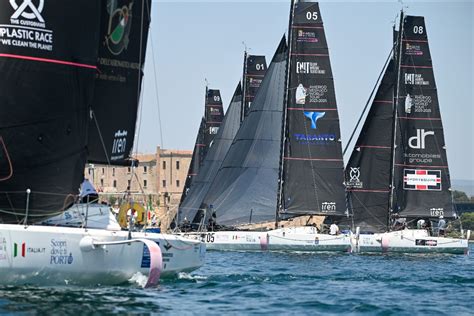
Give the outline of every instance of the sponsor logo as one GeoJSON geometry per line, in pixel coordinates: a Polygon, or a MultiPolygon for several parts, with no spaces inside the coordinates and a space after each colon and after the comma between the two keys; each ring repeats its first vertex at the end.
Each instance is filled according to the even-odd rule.
{"type": "Polygon", "coordinates": [[[46,24],[42,14],[45,4],[45,0],[39,0],[35,1],[31,0],[10,0],[10,4],[13,10],[12,14],[10,17],[10,24],[4,23],[5,24],[0,23],[0,46],[6,46],[19,47],[42,50],[51,51],[53,50],[53,31],[46,29],[46,24]]]}
{"type": "Polygon", "coordinates": [[[118,55],[124,50],[128,47],[130,30],[132,25],[132,10],[133,2],[120,8],[117,8],[117,1],[109,1],[107,5],[107,10],[109,14],[109,19],[107,35],[105,41],[106,44],[110,52],[114,55],[118,55]]]}
{"type": "Polygon", "coordinates": [[[299,74],[311,74],[322,75],[326,74],[326,70],[322,69],[321,68],[317,62],[297,62],[296,65],[296,73],[299,74]]]}
{"type": "Polygon", "coordinates": [[[416,239],[415,241],[415,245],[420,246],[437,246],[437,241],[435,240],[428,240],[420,239],[416,239]]]}
{"type": "Polygon", "coordinates": [[[432,100],[431,96],[417,95],[413,95],[407,94],[406,98],[405,99],[405,112],[409,114],[413,112],[416,113],[430,113],[433,111],[429,107],[431,104],[432,100]]]}
{"type": "Polygon", "coordinates": [[[430,216],[435,217],[444,216],[444,208],[430,208],[430,216]]]}
{"type": "MultiPolygon", "coordinates": [[[[336,141],[336,135],[328,133],[322,134],[304,134],[296,133],[292,135],[299,144],[306,145],[325,145],[330,143],[336,141]]],[[[311,129],[317,129],[317,121],[325,116],[325,112],[303,112],[304,116],[311,121],[311,129]]]]}
{"type": "Polygon", "coordinates": [[[296,100],[296,104],[304,105],[306,102],[307,93],[307,89],[300,83],[297,88],[296,91],[295,96],[296,100]]]}
{"type": "Polygon", "coordinates": [[[220,115],[221,113],[220,108],[216,108],[212,107],[210,109],[211,114],[214,115],[220,115]]]}
{"type": "Polygon", "coordinates": [[[425,81],[422,75],[423,74],[405,73],[404,80],[405,84],[408,85],[415,85],[426,86],[430,85],[430,82],[429,81],[425,81]]]}
{"type": "Polygon", "coordinates": [[[422,56],[423,54],[423,52],[420,45],[415,44],[415,45],[408,43],[406,43],[405,52],[406,55],[415,56],[422,56]]]}
{"type": "Polygon", "coordinates": [[[336,202],[323,202],[321,206],[321,211],[325,213],[332,213],[336,212],[336,202]]]}
{"type": "Polygon", "coordinates": [[[13,257],[26,257],[26,254],[42,254],[46,252],[46,248],[42,247],[27,247],[26,243],[24,242],[20,244],[18,243],[14,243],[13,246],[13,257]]]}
{"type": "Polygon", "coordinates": [[[316,33],[315,32],[300,30],[298,30],[297,35],[297,42],[316,43],[320,42],[318,41],[320,40],[316,37],[316,33]]]}
{"type": "Polygon", "coordinates": [[[114,135],[114,139],[113,143],[112,150],[111,160],[117,160],[124,159],[125,157],[126,146],[127,142],[127,138],[128,132],[125,130],[117,130],[114,135]]]}
{"type": "Polygon", "coordinates": [[[263,79],[253,78],[250,77],[248,81],[248,84],[249,88],[259,88],[261,86],[262,80],[263,79]]]}
{"type": "Polygon", "coordinates": [[[16,0],[10,0],[11,5],[15,11],[11,17],[11,19],[18,19],[20,16],[26,19],[32,20],[36,19],[41,22],[45,22],[44,18],[40,15],[44,7],[44,0],[39,0],[39,3],[37,7],[32,3],[32,0],[24,0],[19,6],[16,0]],[[27,10],[32,12],[26,12],[27,10]]]}
{"type": "Polygon", "coordinates": [[[404,169],[404,174],[403,189],[407,190],[428,191],[441,191],[441,170],[431,170],[409,169],[404,169]]]}
{"type": "Polygon", "coordinates": [[[218,133],[219,127],[210,127],[209,130],[209,134],[214,135],[218,133]]]}
{"type": "Polygon", "coordinates": [[[363,183],[360,180],[360,167],[350,167],[349,176],[350,178],[346,185],[349,188],[361,188],[363,187],[363,183]]]}
{"type": "Polygon", "coordinates": [[[325,112],[303,112],[306,117],[310,119],[311,123],[311,128],[313,129],[317,129],[317,120],[325,116],[325,112]]]}
{"type": "Polygon", "coordinates": [[[68,251],[67,241],[63,240],[51,239],[50,244],[50,249],[51,247],[50,254],[50,264],[53,265],[68,265],[72,264],[74,259],[72,253],[68,251]]]}
{"type": "Polygon", "coordinates": [[[416,153],[405,153],[404,156],[410,164],[416,164],[414,163],[423,164],[428,164],[433,163],[433,160],[437,159],[441,159],[441,155],[439,154],[416,153]]]}
{"type": "MultiPolygon", "coordinates": [[[[305,100],[300,102],[324,104],[328,102],[326,95],[328,91],[328,89],[327,85],[316,85],[310,86],[306,88],[305,87],[301,85],[305,90],[304,93],[305,91],[306,96],[305,95],[305,100]],[[309,97],[310,98],[306,99],[306,97],[309,97]]],[[[300,100],[302,100],[301,98],[302,94],[300,94],[300,100]]],[[[300,103],[303,104],[305,103],[300,103]]]]}
{"type": "Polygon", "coordinates": [[[425,149],[426,147],[426,136],[434,136],[434,131],[426,131],[423,129],[417,129],[417,135],[409,138],[408,143],[409,147],[413,149],[425,149]]]}

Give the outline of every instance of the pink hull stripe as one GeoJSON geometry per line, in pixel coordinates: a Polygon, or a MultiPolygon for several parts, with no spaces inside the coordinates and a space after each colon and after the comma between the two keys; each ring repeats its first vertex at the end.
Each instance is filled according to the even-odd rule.
{"type": "Polygon", "coordinates": [[[78,67],[85,68],[93,69],[97,70],[97,66],[90,65],[86,64],[70,62],[66,61],[51,59],[35,57],[18,55],[8,54],[0,54],[0,57],[10,58],[28,60],[41,62],[45,62],[59,64],[78,67]]]}
{"type": "Polygon", "coordinates": [[[143,242],[147,247],[149,251],[150,255],[150,268],[147,282],[145,287],[150,287],[155,286],[158,284],[163,266],[162,254],[161,249],[157,244],[157,243],[151,240],[145,239],[139,239],[139,241],[143,242]]]}
{"type": "Polygon", "coordinates": [[[260,244],[261,250],[266,251],[264,250],[268,250],[268,245],[269,239],[268,241],[269,237],[268,234],[265,234],[260,236],[260,244]]]}

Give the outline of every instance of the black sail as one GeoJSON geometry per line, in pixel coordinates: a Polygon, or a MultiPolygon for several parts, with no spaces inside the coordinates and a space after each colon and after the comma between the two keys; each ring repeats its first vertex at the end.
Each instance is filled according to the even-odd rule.
{"type": "Polygon", "coordinates": [[[204,117],[202,117],[195,143],[191,160],[182,194],[180,203],[182,203],[186,197],[193,183],[196,176],[198,175],[204,155],[205,144],[204,143],[204,137],[206,129],[206,122],[204,117]]]}
{"type": "Polygon", "coordinates": [[[397,107],[396,145],[393,180],[395,190],[393,198],[393,212],[397,212],[406,217],[436,217],[442,215],[449,217],[455,216],[450,189],[451,185],[447,160],[443,128],[440,112],[437,92],[424,17],[406,16],[401,27],[401,46],[399,68],[399,87],[397,107]]]}
{"type": "Polygon", "coordinates": [[[255,55],[248,55],[245,52],[244,63],[243,88],[244,99],[243,102],[242,120],[247,116],[251,105],[255,97],[257,92],[260,87],[266,72],[267,66],[265,56],[255,55]]]}
{"type": "Polygon", "coordinates": [[[393,135],[391,127],[393,124],[394,88],[396,80],[394,63],[392,59],[386,68],[381,82],[373,100],[368,114],[345,171],[345,179],[351,212],[353,216],[354,225],[361,228],[361,232],[385,232],[388,224],[388,202],[390,191],[390,172],[391,168],[393,135]]]}
{"type": "Polygon", "coordinates": [[[328,47],[318,3],[306,2],[296,2],[294,6],[292,22],[290,26],[290,59],[288,93],[286,108],[286,122],[285,145],[283,161],[283,195],[282,200],[283,208],[280,212],[283,217],[312,214],[333,215],[345,215],[346,209],[342,153],[340,137],[339,119],[338,115],[328,47]]]}
{"type": "Polygon", "coordinates": [[[233,97],[217,134],[214,139],[212,144],[204,160],[198,175],[194,179],[193,183],[186,197],[180,205],[179,214],[179,220],[186,218],[195,222],[199,222],[201,216],[195,216],[200,208],[212,182],[216,175],[240,126],[242,95],[242,91],[240,83],[239,83],[234,93],[233,97]]]}
{"type": "Polygon", "coordinates": [[[145,57],[148,32],[151,0],[123,0],[111,1],[101,0],[101,34],[98,41],[99,45],[98,72],[96,81],[91,115],[89,125],[88,162],[116,165],[123,165],[130,164],[129,158],[133,145],[145,57]]]}
{"type": "Polygon", "coordinates": [[[224,117],[224,113],[220,91],[216,89],[209,89],[206,86],[205,98],[204,115],[202,118],[195,144],[193,151],[192,159],[188,171],[180,202],[182,204],[194,182],[194,180],[199,173],[205,158],[210,147],[213,143],[213,141],[218,132],[224,117]]]}
{"type": "Polygon", "coordinates": [[[248,223],[251,216],[253,222],[270,221],[275,219],[278,183],[279,157],[281,142],[281,135],[287,49],[285,36],[283,37],[269,67],[266,75],[250,109],[249,113],[243,122],[204,200],[204,204],[216,211],[218,224],[231,226],[248,223]]]}
{"type": "Polygon", "coordinates": [[[0,223],[17,223],[25,219],[27,197],[26,190],[31,189],[27,222],[31,223],[56,215],[72,204],[83,179],[83,170],[86,159],[88,107],[92,102],[97,56],[97,44],[99,36],[100,2],[90,0],[81,2],[66,0],[50,0],[46,1],[2,1],[0,5],[0,209],[0,223]]]}

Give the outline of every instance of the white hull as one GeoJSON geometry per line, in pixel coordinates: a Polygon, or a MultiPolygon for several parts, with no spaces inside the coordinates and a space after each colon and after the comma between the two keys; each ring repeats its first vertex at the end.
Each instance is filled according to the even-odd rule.
{"type": "Polygon", "coordinates": [[[351,250],[351,241],[350,236],[341,234],[336,236],[318,233],[314,227],[296,227],[292,228],[283,228],[264,232],[248,231],[225,231],[194,233],[185,233],[183,236],[200,240],[206,242],[207,250],[230,251],[307,251],[311,252],[334,251],[338,251],[347,252],[351,250]]]}
{"type": "Polygon", "coordinates": [[[142,274],[148,278],[146,285],[150,286],[156,284],[160,276],[169,276],[181,272],[193,271],[203,265],[205,254],[205,245],[198,241],[186,239],[173,235],[133,232],[132,240],[128,240],[128,231],[112,231],[101,229],[88,229],[68,227],[36,226],[28,226],[0,224],[0,284],[38,284],[42,285],[53,284],[82,284],[86,285],[105,284],[120,284],[142,274]]]}
{"type": "Polygon", "coordinates": [[[374,252],[380,253],[385,252],[410,253],[439,253],[468,254],[468,243],[467,239],[450,238],[442,237],[436,237],[430,236],[426,230],[416,229],[405,229],[405,230],[374,234],[361,234],[357,237],[352,238],[353,246],[353,252],[367,253],[374,252]]]}

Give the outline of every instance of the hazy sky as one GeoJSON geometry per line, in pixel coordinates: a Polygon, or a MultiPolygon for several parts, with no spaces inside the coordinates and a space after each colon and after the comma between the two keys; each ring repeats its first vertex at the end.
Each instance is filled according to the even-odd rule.
{"type": "MultiPolygon", "coordinates": [[[[152,21],[146,59],[142,111],[138,147],[139,152],[154,152],[156,145],[171,149],[192,149],[204,107],[205,77],[211,88],[220,89],[226,109],[236,86],[242,75],[244,41],[250,49],[250,53],[266,55],[268,64],[283,33],[287,32],[290,1],[175,1],[153,0],[152,21]],[[161,112],[161,126],[158,114],[158,99],[161,112]]],[[[404,1],[407,14],[425,16],[448,151],[448,160],[452,179],[474,179],[474,0],[466,1],[404,1]]],[[[374,85],[391,48],[393,22],[402,6],[396,1],[319,1],[329,47],[340,118],[343,146],[347,141],[374,85]]]]}

